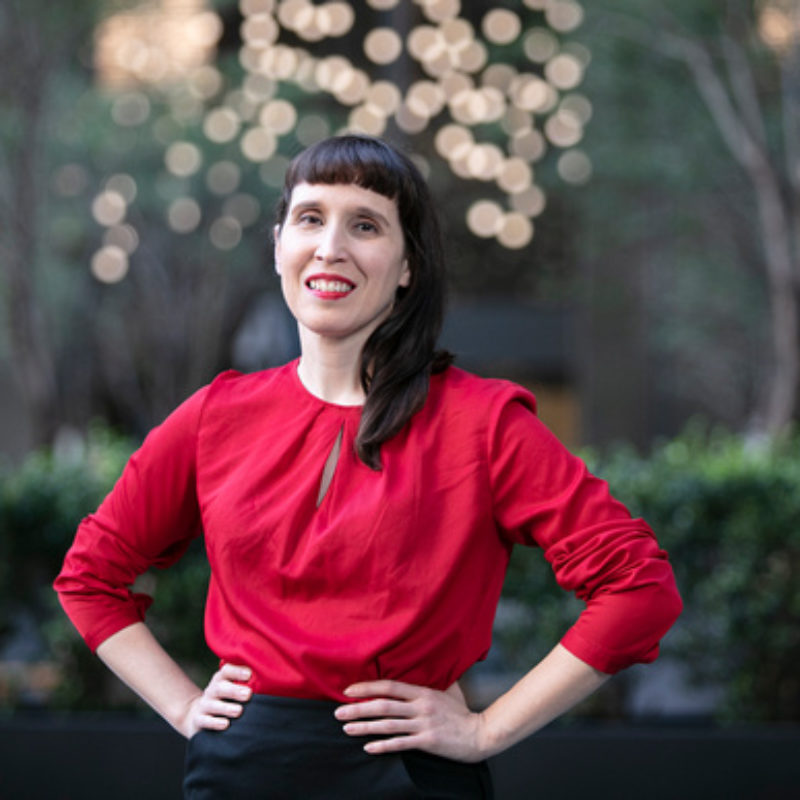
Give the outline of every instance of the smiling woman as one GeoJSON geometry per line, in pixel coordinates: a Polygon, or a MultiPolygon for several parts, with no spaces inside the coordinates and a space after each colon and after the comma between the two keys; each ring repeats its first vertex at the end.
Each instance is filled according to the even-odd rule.
{"type": "MultiPolygon", "coordinates": [[[[404,239],[395,201],[359,186],[302,183],[294,187],[284,223],[276,227],[275,264],[281,278],[284,297],[298,323],[303,353],[311,349],[341,352],[346,343],[349,359],[357,359],[367,339],[392,311],[398,289],[410,285],[410,272],[405,254],[404,239]]],[[[305,358],[301,363],[301,375],[305,370],[305,358]]],[[[336,397],[325,398],[337,402],[336,397]]]]}
{"type": "Polygon", "coordinates": [[[189,398],[150,434],[98,511],[83,521],[56,584],[67,613],[102,659],[189,740],[184,785],[186,798],[487,798],[493,795],[486,759],[539,729],[629,664],[651,661],[681,606],[669,564],[647,524],[631,515],[536,419],[534,397],[513,383],[478,378],[451,366],[451,355],[436,350],[443,303],[443,261],[434,205],[421,175],[406,156],[380,140],[357,135],[326,139],[298,156],[288,169],[275,227],[275,258],[285,299],[299,326],[302,356],[285,366],[249,375],[227,372],[189,398]],[[586,601],[586,608],[556,647],[513,688],[480,713],[469,710],[457,682],[467,669],[486,655],[510,551],[514,543],[541,547],[560,584],[586,601]],[[149,599],[128,588],[150,565],[169,566],[202,533],[211,568],[205,637],[222,664],[204,689],[196,686],[160,646],[143,622],[149,599]]]}

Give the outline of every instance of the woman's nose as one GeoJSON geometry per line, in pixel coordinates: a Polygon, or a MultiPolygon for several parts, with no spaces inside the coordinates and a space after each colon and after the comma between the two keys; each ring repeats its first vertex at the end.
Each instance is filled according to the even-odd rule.
{"type": "Polygon", "coordinates": [[[315,254],[316,259],[327,263],[331,263],[343,260],[345,247],[344,240],[344,236],[339,226],[334,224],[330,224],[322,230],[315,254]]]}

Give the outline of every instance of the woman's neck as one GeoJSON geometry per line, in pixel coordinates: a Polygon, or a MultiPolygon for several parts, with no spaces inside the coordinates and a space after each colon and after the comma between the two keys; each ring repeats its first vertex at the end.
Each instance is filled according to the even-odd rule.
{"type": "Polygon", "coordinates": [[[365,397],[360,381],[360,359],[363,343],[359,341],[343,340],[332,340],[309,334],[301,329],[300,336],[302,353],[298,369],[298,375],[305,388],[317,397],[327,402],[342,405],[362,405],[365,397]]]}

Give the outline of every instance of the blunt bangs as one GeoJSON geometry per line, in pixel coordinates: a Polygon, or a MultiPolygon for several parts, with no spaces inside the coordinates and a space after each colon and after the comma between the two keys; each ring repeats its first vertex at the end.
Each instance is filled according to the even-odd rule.
{"type": "Polygon", "coordinates": [[[290,203],[292,189],[300,183],[319,184],[353,184],[396,201],[401,218],[405,220],[417,197],[414,175],[416,169],[412,162],[381,141],[366,136],[344,135],[324,140],[308,148],[293,160],[286,173],[283,192],[277,208],[278,225],[282,225],[290,203]]]}

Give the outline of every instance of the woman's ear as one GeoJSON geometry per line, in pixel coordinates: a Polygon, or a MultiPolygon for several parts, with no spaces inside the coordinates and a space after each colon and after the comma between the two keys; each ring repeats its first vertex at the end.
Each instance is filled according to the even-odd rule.
{"type": "Polygon", "coordinates": [[[281,275],[280,264],[280,240],[279,236],[280,232],[280,226],[276,225],[273,230],[274,248],[274,268],[277,275],[281,275]]]}
{"type": "Polygon", "coordinates": [[[407,258],[403,259],[401,275],[398,282],[398,286],[405,287],[409,287],[411,280],[411,273],[407,258]]]}

